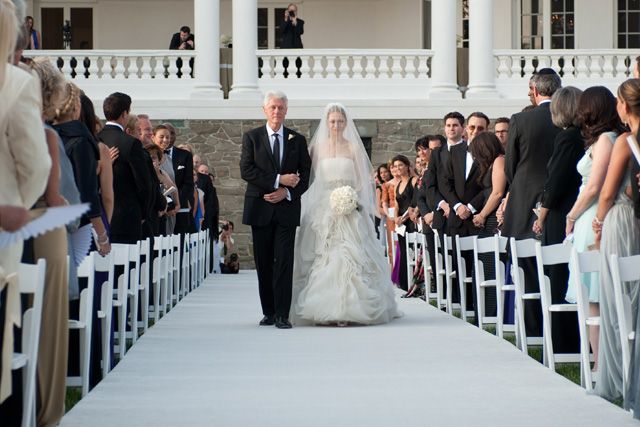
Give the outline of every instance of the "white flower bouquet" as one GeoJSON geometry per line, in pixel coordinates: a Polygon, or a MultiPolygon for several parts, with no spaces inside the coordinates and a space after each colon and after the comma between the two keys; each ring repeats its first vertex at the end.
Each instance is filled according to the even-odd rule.
{"type": "Polygon", "coordinates": [[[337,188],[332,191],[330,195],[330,207],[333,213],[337,215],[347,215],[354,211],[358,206],[358,193],[350,186],[346,185],[337,188]]]}

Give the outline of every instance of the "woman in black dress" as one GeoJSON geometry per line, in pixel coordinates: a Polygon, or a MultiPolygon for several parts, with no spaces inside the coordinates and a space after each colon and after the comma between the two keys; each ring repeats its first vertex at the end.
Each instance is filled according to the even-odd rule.
{"type": "MultiPolygon", "coordinates": [[[[396,167],[399,177],[399,182],[396,188],[396,201],[398,205],[398,213],[395,219],[396,226],[405,225],[406,229],[405,232],[413,232],[415,228],[413,223],[409,217],[410,210],[413,199],[413,194],[415,190],[416,178],[410,176],[411,163],[405,155],[397,155],[392,160],[392,164],[396,167]]],[[[406,238],[398,233],[398,239],[400,254],[400,288],[408,292],[407,257],[405,239],[406,238]]]]}
{"type": "MultiPolygon", "coordinates": [[[[507,180],[504,170],[504,150],[498,138],[492,132],[482,132],[475,137],[469,146],[469,150],[479,168],[478,182],[482,185],[486,201],[481,211],[474,216],[473,221],[474,225],[482,230],[477,234],[480,238],[493,236],[498,228],[498,220],[496,216],[497,209],[506,191],[507,180]]],[[[480,254],[479,259],[483,262],[485,279],[488,280],[495,279],[495,266],[492,254],[480,254]]],[[[485,312],[487,316],[494,316],[496,311],[496,302],[495,288],[487,288],[485,292],[485,312]]]]}

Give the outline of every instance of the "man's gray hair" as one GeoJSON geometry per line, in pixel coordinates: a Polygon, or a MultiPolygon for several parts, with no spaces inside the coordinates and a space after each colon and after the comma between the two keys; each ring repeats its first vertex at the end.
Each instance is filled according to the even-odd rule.
{"type": "Polygon", "coordinates": [[[560,76],[554,73],[552,74],[543,74],[539,73],[534,75],[531,79],[533,84],[537,91],[541,96],[551,97],[561,86],[561,81],[560,76]]]}
{"type": "Polygon", "coordinates": [[[556,91],[553,95],[551,99],[550,109],[551,113],[552,121],[557,127],[564,128],[578,125],[578,107],[579,99],[582,93],[581,89],[571,86],[567,86],[556,91]]]}
{"type": "Polygon", "coordinates": [[[288,99],[285,93],[281,91],[275,90],[270,90],[265,93],[263,101],[263,106],[267,105],[271,99],[277,99],[282,100],[285,104],[285,106],[288,106],[288,99]]]}

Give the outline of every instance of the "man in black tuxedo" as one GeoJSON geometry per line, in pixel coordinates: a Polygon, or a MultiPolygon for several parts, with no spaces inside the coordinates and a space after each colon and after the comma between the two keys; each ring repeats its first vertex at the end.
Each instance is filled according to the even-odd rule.
{"type": "Polygon", "coordinates": [[[165,155],[170,159],[173,166],[175,180],[174,181],[179,193],[180,210],[176,213],[175,222],[174,233],[179,234],[195,233],[195,223],[191,212],[193,208],[194,192],[193,165],[192,153],[174,146],[176,139],[176,132],[174,127],[164,123],[163,125],[167,127],[171,136],[169,147],[164,150],[165,155]]]}
{"type": "Polygon", "coordinates": [[[128,95],[116,92],[110,95],[104,100],[103,109],[107,122],[98,136],[108,147],[117,147],[120,154],[113,164],[114,209],[111,224],[111,241],[115,243],[135,243],[142,238],[143,223],[151,209],[151,195],[153,191],[147,163],[147,155],[140,141],[124,132],[124,127],[127,122],[132,100],[128,95]]]}
{"type": "Polygon", "coordinates": [[[194,36],[191,32],[190,27],[186,26],[182,26],[179,32],[173,34],[170,44],[169,49],[172,50],[194,50],[195,47],[194,42],[194,36]]]}
{"type": "Polygon", "coordinates": [[[219,206],[219,202],[216,190],[210,175],[208,165],[201,163],[197,169],[197,174],[198,178],[197,185],[204,193],[204,198],[203,202],[205,211],[202,226],[202,230],[208,230],[210,242],[209,244],[210,254],[210,264],[211,272],[214,268],[213,261],[213,247],[218,239],[219,206]]]}
{"type": "Polygon", "coordinates": [[[243,223],[252,227],[254,258],[258,275],[260,296],[263,314],[260,325],[274,325],[282,329],[292,328],[288,318],[291,304],[294,249],[296,229],[299,225],[301,208],[300,199],[308,187],[311,167],[311,161],[307,147],[306,138],[283,125],[287,110],[287,97],[283,92],[271,91],[264,96],[263,108],[267,121],[266,125],[246,132],[243,136],[240,164],[241,178],[247,182],[244,205],[243,223]]]}
{"type": "MultiPolygon", "coordinates": [[[[437,173],[433,172],[438,168],[440,155],[439,150],[446,142],[445,138],[440,135],[427,135],[424,139],[426,143],[426,147],[420,139],[416,143],[416,150],[420,156],[427,164],[420,181],[419,191],[417,193],[417,205],[419,212],[424,224],[423,229],[426,238],[427,248],[429,255],[432,272],[436,273],[435,260],[435,247],[433,237],[434,235],[433,230],[438,226],[434,222],[435,209],[437,205],[433,200],[434,196],[429,196],[428,188],[433,188],[437,187],[437,173]],[[438,160],[434,160],[437,155],[438,160]]],[[[432,275],[430,284],[426,282],[426,294],[430,292],[429,285],[434,286],[434,276],[432,275]]],[[[427,276],[425,274],[425,282],[427,276]]],[[[441,197],[438,201],[443,199],[441,197]]]]}
{"type": "MultiPolygon", "coordinates": [[[[536,219],[533,210],[541,198],[547,174],[547,166],[552,154],[555,138],[561,130],[552,123],[550,108],[551,97],[561,86],[561,79],[552,69],[542,69],[531,78],[531,88],[536,107],[531,110],[514,114],[510,119],[508,140],[505,158],[505,172],[509,186],[509,193],[504,214],[504,222],[502,228],[502,235],[519,239],[531,238],[535,236],[532,230],[533,223],[536,219]]],[[[525,305],[525,323],[527,336],[542,336],[541,308],[539,300],[526,300],[525,305]]],[[[535,260],[531,258],[518,261],[525,273],[525,292],[538,292],[538,286],[535,260]]]]}
{"type": "MultiPolygon", "coordinates": [[[[448,233],[452,236],[466,237],[478,234],[480,230],[473,224],[473,214],[480,212],[484,204],[484,194],[482,185],[478,181],[480,171],[468,148],[475,136],[489,127],[489,119],[484,113],[474,112],[468,117],[466,130],[469,140],[450,146],[450,159],[442,171],[442,181],[441,192],[452,209],[448,219],[448,233]]],[[[474,278],[473,270],[474,266],[472,253],[466,251],[461,254],[466,264],[467,277],[474,278]]],[[[467,308],[474,307],[475,321],[477,323],[476,291],[475,286],[471,285],[471,298],[467,297],[467,308]]],[[[458,272],[457,281],[462,276],[458,272]]],[[[455,240],[452,245],[455,249],[455,240]]]]}

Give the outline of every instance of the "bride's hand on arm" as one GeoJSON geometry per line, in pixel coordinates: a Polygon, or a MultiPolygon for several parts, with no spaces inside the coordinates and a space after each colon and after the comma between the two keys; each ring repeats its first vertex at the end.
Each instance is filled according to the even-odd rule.
{"type": "Polygon", "coordinates": [[[280,176],[280,184],[288,187],[295,188],[299,182],[301,180],[300,179],[297,174],[285,174],[280,176]]]}

